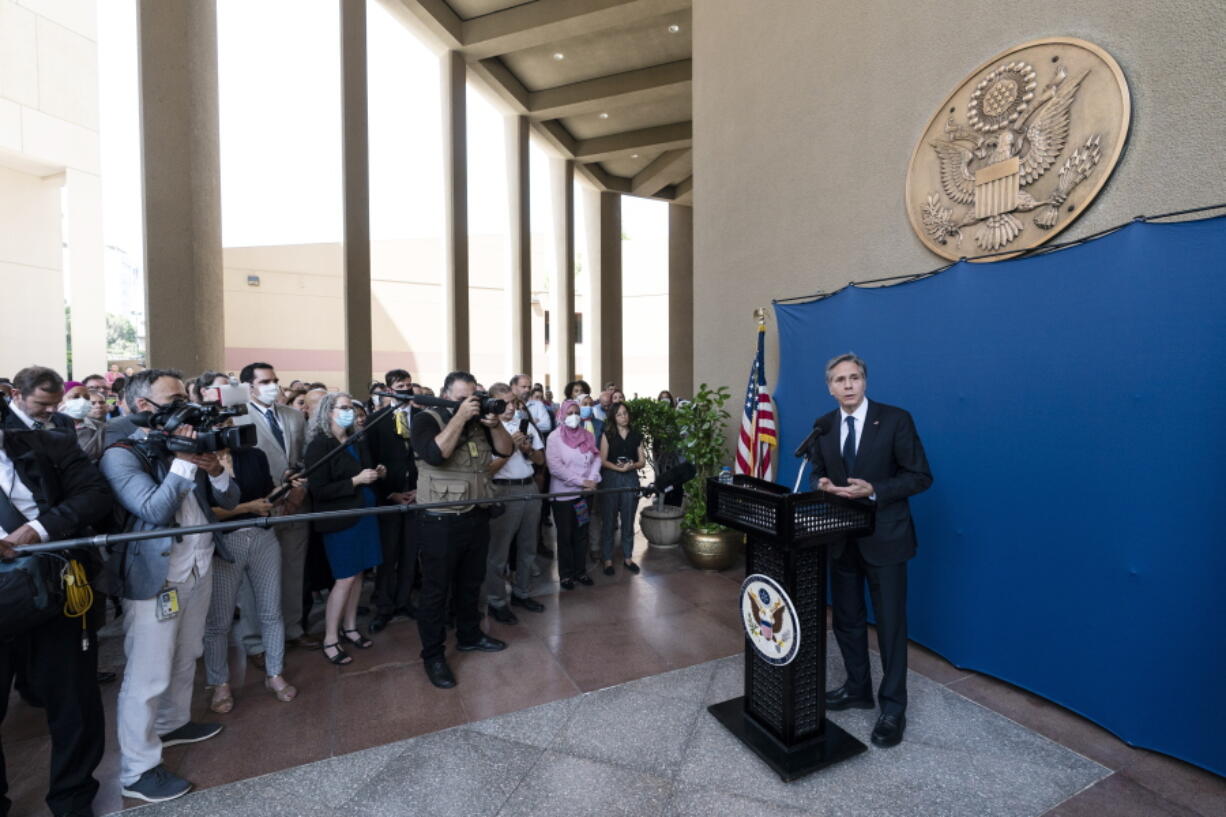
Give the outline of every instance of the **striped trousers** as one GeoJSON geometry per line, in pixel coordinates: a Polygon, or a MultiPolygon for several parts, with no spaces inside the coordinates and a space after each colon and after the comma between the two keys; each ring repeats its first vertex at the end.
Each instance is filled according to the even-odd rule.
{"type": "Polygon", "coordinates": [[[278,539],[273,530],[252,527],[240,529],[225,535],[224,541],[234,559],[232,564],[216,558],[213,564],[213,581],[211,601],[205,629],[204,654],[207,685],[218,685],[229,682],[228,643],[241,580],[245,574],[252,588],[255,600],[255,609],[244,613],[257,615],[261,637],[265,650],[265,672],[269,677],[282,674],[284,661],[285,626],[281,609],[281,554],[278,539]]]}

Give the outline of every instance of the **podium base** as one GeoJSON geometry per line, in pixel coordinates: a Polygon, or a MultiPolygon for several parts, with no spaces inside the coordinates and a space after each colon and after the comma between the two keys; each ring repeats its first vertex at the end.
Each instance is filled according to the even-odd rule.
{"type": "Polygon", "coordinates": [[[770,766],[784,782],[791,782],[821,769],[852,757],[867,750],[865,745],[828,719],[824,720],[820,736],[806,741],[794,747],[787,747],[757,724],[745,711],[745,697],[741,696],[721,703],[709,706],[708,710],[736,737],[770,766]]]}

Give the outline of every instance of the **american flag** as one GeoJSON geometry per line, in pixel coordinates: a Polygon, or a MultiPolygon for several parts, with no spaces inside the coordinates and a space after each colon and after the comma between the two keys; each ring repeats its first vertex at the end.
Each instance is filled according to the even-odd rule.
{"type": "Polygon", "coordinates": [[[758,326],[757,349],[749,377],[736,456],[735,473],[749,475],[768,480],[773,478],[773,450],[778,445],[774,409],[765,379],[764,358],[765,325],[758,326]]]}

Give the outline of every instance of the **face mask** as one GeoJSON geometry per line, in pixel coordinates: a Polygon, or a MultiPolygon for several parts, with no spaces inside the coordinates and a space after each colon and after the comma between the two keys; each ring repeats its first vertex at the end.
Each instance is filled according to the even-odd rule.
{"type": "Polygon", "coordinates": [[[564,422],[566,426],[572,429],[577,429],[581,423],[581,416],[572,414],[565,417],[564,422]]]}
{"type": "Polygon", "coordinates": [[[273,383],[269,383],[259,386],[258,391],[258,395],[261,402],[271,405],[275,402],[280,393],[279,386],[273,383]]]}
{"type": "Polygon", "coordinates": [[[579,416],[583,419],[589,419],[592,414],[592,406],[580,406],[580,414],[579,416]]]}
{"type": "Polygon", "coordinates": [[[89,414],[91,406],[89,399],[85,398],[74,398],[67,401],[64,405],[62,411],[75,420],[79,420],[84,418],[89,414]]]}
{"type": "Polygon", "coordinates": [[[350,428],[354,425],[356,414],[353,409],[340,409],[337,413],[336,421],[339,426],[346,429],[350,428]]]}

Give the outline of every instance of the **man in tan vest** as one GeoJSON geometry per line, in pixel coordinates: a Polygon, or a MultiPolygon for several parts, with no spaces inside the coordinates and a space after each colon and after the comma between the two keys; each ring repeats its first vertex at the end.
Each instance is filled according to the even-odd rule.
{"type": "MultiPolygon", "coordinates": [[[[459,651],[501,651],[507,644],[484,634],[480,628],[479,597],[485,574],[489,540],[489,510],[484,506],[458,504],[421,513],[419,529],[419,554],[423,579],[418,608],[418,623],[425,671],[432,684],[441,688],[452,688],[457,683],[444,657],[446,606],[450,587],[455,586],[457,642],[459,651]]],[[[476,379],[468,372],[451,372],[445,379],[442,398],[460,402],[458,409],[427,408],[413,412],[409,439],[418,465],[417,503],[431,503],[489,499],[493,491],[486,471],[495,451],[504,458],[513,452],[513,442],[495,413],[481,414],[481,401],[474,397],[476,379]]]]}

